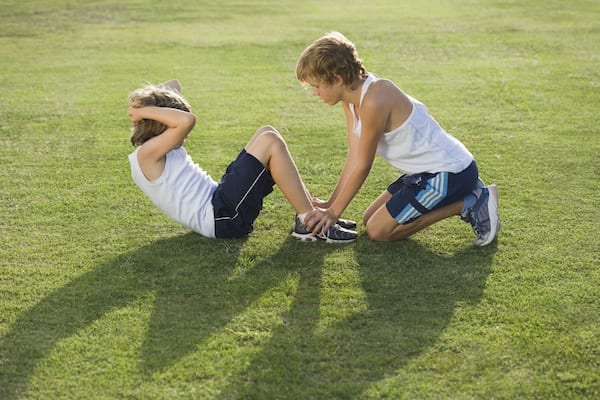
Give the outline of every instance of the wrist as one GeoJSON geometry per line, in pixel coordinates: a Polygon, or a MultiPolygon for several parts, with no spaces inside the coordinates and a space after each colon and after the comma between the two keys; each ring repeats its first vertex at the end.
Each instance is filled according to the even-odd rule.
{"type": "Polygon", "coordinates": [[[333,220],[337,220],[339,218],[339,214],[334,211],[330,208],[329,209],[328,207],[327,212],[333,220]]]}

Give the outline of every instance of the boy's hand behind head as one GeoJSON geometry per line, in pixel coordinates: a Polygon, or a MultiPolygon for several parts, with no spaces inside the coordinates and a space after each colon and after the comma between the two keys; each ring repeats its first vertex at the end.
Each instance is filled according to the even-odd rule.
{"type": "Polygon", "coordinates": [[[128,110],[128,115],[131,121],[132,125],[133,126],[134,126],[142,119],[139,114],[141,108],[132,106],[130,106],[128,110]]]}

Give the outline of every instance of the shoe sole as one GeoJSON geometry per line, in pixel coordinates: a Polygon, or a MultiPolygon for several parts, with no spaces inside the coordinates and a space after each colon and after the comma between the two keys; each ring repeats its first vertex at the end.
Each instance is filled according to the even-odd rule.
{"type": "Polygon", "coordinates": [[[490,221],[490,232],[488,236],[482,241],[475,241],[475,244],[479,246],[484,246],[490,243],[495,239],[500,228],[500,223],[498,215],[498,193],[496,185],[493,184],[487,187],[489,192],[490,199],[487,204],[490,221]]]}
{"type": "Polygon", "coordinates": [[[300,241],[307,242],[314,242],[318,241],[335,244],[348,243],[355,242],[356,238],[352,239],[340,240],[329,238],[330,237],[325,238],[317,237],[310,233],[303,234],[295,232],[292,232],[292,236],[300,241]]]}
{"type": "Polygon", "coordinates": [[[300,241],[309,242],[314,242],[319,240],[318,238],[311,234],[301,234],[296,232],[292,232],[291,234],[292,236],[300,241]]]}

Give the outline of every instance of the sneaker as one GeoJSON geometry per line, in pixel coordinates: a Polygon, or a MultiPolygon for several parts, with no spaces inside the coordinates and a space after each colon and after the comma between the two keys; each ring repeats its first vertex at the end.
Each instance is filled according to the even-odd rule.
{"type": "MultiPolygon", "coordinates": [[[[351,230],[355,230],[357,226],[357,224],[355,221],[339,218],[336,223],[341,227],[347,229],[351,230]]],[[[318,202],[323,202],[323,200],[316,198],[315,200],[320,201],[318,202]]]]}
{"type": "Polygon", "coordinates": [[[480,246],[484,246],[492,242],[495,238],[500,228],[500,223],[498,215],[498,195],[496,185],[491,185],[482,188],[475,205],[461,218],[472,225],[473,229],[477,236],[473,244],[480,246]]]}
{"type": "Polygon", "coordinates": [[[315,235],[307,229],[296,215],[292,236],[302,241],[324,241],[327,243],[349,243],[355,241],[358,235],[355,231],[343,228],[337,224],[330,226],[327,232],[322,232],[319,234],[315,235]]]}
{"type": "Polygon", "coordinates": [[[483,179],[479,178],[478,179],[476,186],[474,190],[475,191],[479,189],[483,189],[486,185],[485,184],[482,180],[483,179]]]}
{"type": "Polygon", "coordinates": [[[346,219],[339,218],[336,223],[342,228],[350,230],[355,230],[357,226],[357,223],[354,221],[346,219]]]}

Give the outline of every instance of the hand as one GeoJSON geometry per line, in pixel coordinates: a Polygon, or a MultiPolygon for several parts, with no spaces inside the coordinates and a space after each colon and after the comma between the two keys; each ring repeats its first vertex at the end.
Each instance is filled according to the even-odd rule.
{"type": "Polygon", "coordinates": [[[331,226],[337,222],[337,217],[328,209],[322,209],[318,208],[309,212],[305,218],[305,224],[308,230],[309,230],[315,235],[328,230],[330,226],[331,226]]]}
{"type": "Polygon", "coordinates": [[[128,110],[128,115],[131,121],[132,126],[138,125],[136,124],[143,119],[140,115],[140,110],[142,109],[138,107],[134,107],[130,106],[128,110]]]}

